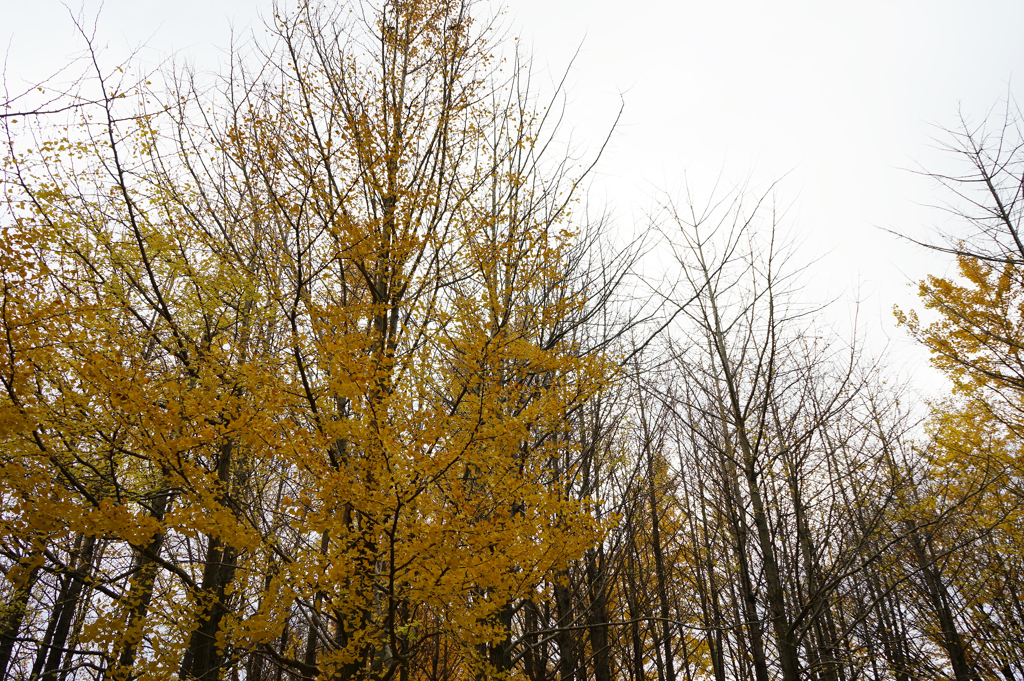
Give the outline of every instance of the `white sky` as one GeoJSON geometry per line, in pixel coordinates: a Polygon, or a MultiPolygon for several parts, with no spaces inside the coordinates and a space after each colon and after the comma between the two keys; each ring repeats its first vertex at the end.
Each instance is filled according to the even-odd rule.
{"type": "MultiPolygon", "coordinates": [[[[559,74],[581,47],[569,76],[571,121],[577,141],[595,147],[600,144],[624,97],[625,112],[602,164],[596,186],[625,226],[640,225],[661,190],[679,188],[685,176],[700,189],[721,175],[727,183],[767,182],[785,175],[778,196],[792,207],[786,222],[806,237],[806,260],[825,254],[813,281],[814,295],[862,299],[860,318],[877,348],[889,339],[899,363],[914,373],[926,360],[892,325],[891,305],[912,306],[916,302],[907,281],[947,269],[945,260],[906,245],[877,228],[886,227],[925,238],[943,217],[925,205],[943,201],[931,183],[906,169],[956,170],[951,159],[930,147],[939,126],[955,127],[959,107],[976,122],[1011,93],[1024,102],[1024,0],[865,0],[846,2],[817,0],[636,2],[567,0],[507,0],[506,23],[532,51],[538,68],[559,74]]],[[[232,24],[237,34],[261,26],[258,16],[270,3],[234,0],[106,0],[100,15],[98,35],[112,63],[131,46],[146,44],[145,57],[154,62],[173,51],[212,71],[228,43],[232,24]]],[[[66,8],[57,0],[0,0],[0,39],[7,47],[7,77],[10,90],[47,75],[79,48],[66,8]]],[[[850,319],[849,303],[832,308],[841,326],[850,319]]],[[[85,16],[95,17],[101,3],[85,0],[85,16]]]]}

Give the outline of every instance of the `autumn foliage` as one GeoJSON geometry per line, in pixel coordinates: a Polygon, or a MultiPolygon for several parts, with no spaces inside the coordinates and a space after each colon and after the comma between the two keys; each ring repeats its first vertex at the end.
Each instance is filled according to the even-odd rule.
{"type": "MultiPolygon", "coordinates": [[[[441,636],[467,651],[468,668],[491,664],[473,652],[503,640],[500,611],[596,538],[585,502],[562,499],[549,484],[572,445],[565,440],[566,417],[614,379],[615,371],[574,332],[587,301],[566,272],[575,232],[568,212],[572,189],[536,175],[538,122],[519,100],[498,99],[519,73],[502,76],[465,5],[403,2],[359,18],[306,4],[275,20],[278,41],[265,59],[271,74],[242,72],[207,119],[198,92],[181,92],[164,110],[121,116],[120,100],[147,97],[143,91],[118,91],[106,80],[99,121],[91,109],[53,140],[7,158],[5,185],[9,220],[4,249],[4,540],[25,557],[9,578],[31,580],[57,546],[71,545],[60,571],[92,580],[123,572],[131,577],[94,596],[95,613],[76,635],[100,652],[111,678],[206,678],[290,635],[287,614],[300,603],[309,609],[304,644],[272,656],[299,673],[350,676],[368,667],[384,679],[441,636]]],[[[50,654],[44,674],[63,662],[50,654]]]]}
{"type": "Polygon", "coordinates": [[[640,276],[645,242],[612,249],[581,192],[590,164],[562,151],[557,100],[542,103],[530,89],[531,72],[480,6],[453,0],[280,6],[268,24],[270,38],[233,53],[225,77],[209,88],[188,72],[132,80],[132,65],[106,72],[92,51],[96,72],[58,115],[5,115],[0,258],[0,679],[367,679],[690,680],[1018,678],[1021,652],[1020,549],[1020,258],[959,253],[962,282],[933,278],[921,286],[924,305],[941,315],[933,328],[902,318],[956,382],[957,393],[922,430],[880,365],[863,357],[856,340],[830,337],[801,304],[766,190],[684,207],[670,200],[656,218],[661,246],[674,255],[673,285],[640,276]]]}

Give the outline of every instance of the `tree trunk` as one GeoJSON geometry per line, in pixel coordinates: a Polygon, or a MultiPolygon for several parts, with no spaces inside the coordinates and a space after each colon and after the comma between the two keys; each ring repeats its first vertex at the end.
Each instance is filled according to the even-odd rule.
{"type": "MultiPolygon", "coordinates": [[[[12,593],[3,610],[3,615],[0,619],[0,679],[7,679],[7,671],[31,594],[32,589],[39,575],[40,565],[38,561],[40,552],[26,554],[22,557],[17,566],[18,574],[13,586],[12,593]]],[[[8,578],[12,577],[9,572],[8,578]]]]}
{"type": "Polygon", "coordinates": [[[573,620],[571,597],[571,591],[568,585],[569,576],[567,570],[556,576],[554,591],[558,618],[557,625],[559,630],[556,634],[556,640],[559,650],[559,675],[560,681],[575,681],[577,669],[577,663],[575,651],[575,638],[572,631],[568,628],[572,626],[573,620]]]}
{"type": "Polygon", "coordinates": [[[642,641],[640,631],[641,608],[639,591],[636,579],[637,571],[635,537],[631,522],[629,527],[630,535],[630,544],[627,568],[628,602],[628,608],[630,623],[630,637],[632,650],[631,681],[645,681],[646,676],[644,666],[642,641]]]}
{"type": "MultiPolygon", "coordinates": [[[[756,453],[748,435],[746,417],[740,403],[740,388],[727,352],[717,309],[713,304],[714,322],[714,339],[729,400],[728,409],[739,445],[743,463],[742,470],[745,479],[762,561],[762,567],[766,582],[769,608],[779,650],[779,658],[783,681],[800,681],[799,656],[792,626],[787,616],[784,592],[774,544],[772,540],[766,511],[758,482],[756,453]]],[[[772,382],[772,369],[766,368],[762,388],[766,393],[772,382]]],[[[767,410],[770,396],[766,394],[760,397],[762,410],[767,410]]]]}
{"type": "Polygon", "coordinates": [[[834,644],[824,623],[830,613],[828,598],[825,594],[820,593],[819,566],[815,557],[810,528],[807,519],[799,482],[797,463],[794,461],[790,463],[787,479],[795,516],[797,546],[804,568],[807,607],[811,610],[811,629],[814,635],[807,637],[807,650],[811,673],[825,681],[838,681],[837,662],[834,644]]]}
{"type": "Polygon", "coordinates": [[[644,401],[640,400],[640,413],[644,437],[644,454],[646,458],[648,484],[649,508],[651,520],[652,548],[655,564],[655,577],[661,617],[661,641],[663,648],[666,681],[675,681],[675,673],[673,656],[671,621],[667,588],[667,578],[661,544],[659,511],[655,479],[652,446],[652,436],[644,409],[644,401]]]}
{"type": "MultiPolygon", "coordinates": [[[[318,634],[317,627],[325,594],[322,589],[318,589],[315,594],[309,619],[309,627],[303,661],[307,667],[315,667],[317,663],[318,634]]],[[[320,554],[326,557],[329,546],[329,533],[326,529],[321,535],[320,554]]],[[[310,681],[314,678],[310,672],[303,672],[303,681],[310,681]]]]}
{"type": "Polygon", "coordinates": [[[728,442],[728,434],[726,434],[726,451],[723,456],[722,471],[728,517],[733,537],[733,546],[739,569],[739,588],[742,601],[755,677],[755,681],[769,681],[762,628],[757,606],[747,552],[748,530],[742,506],[741,497],[736,468],[728,442]]]}
{"type": "MultiPolygon", "coordinates": [[[[359,557],[360,568],[357,573],[358,584],[348,583],[350,592],[361,596],[355,604],[357,611],[355,618],[349,617],[344,610],[335,610],[336,628],[335,642],[338,650],[344,650],[352,645],[353,631],[367,630],[372,621],[373,613],[367,604],[365,594],[371,594],[371,603],[376,600],[375,571],[375,562],[374,558],[377,554],[377,545],[374,536],[376,526],[370,515],[354,512],[350,504],[343,507],[342,524],[346,527],[354,527],[356,536],[355,543],[357,549],[354,553],[359,557]]],[[[340,666],[334,678],[340,681],[348,681],[362,677],[375,656],[375,643],[364,641],[355,653],[351,661],[340,666]]]]}
{"type": "Polygon", "coordinates": [[[211,601],[209,605],[203,608],[199,618],[199,625],[192,635],[179,673],[180,679],[194,679],[198,681],[212,681],[219,678],[224,658],[224,651],[217,646],[217,637],[223,617],[229,612],[226,589],[233,579],[236,566],[237,553],[233,548],[214,538],[210,537],[201,588],[202,594],[211,601]]]}
{"type": "MultiPolygon", "coordinates": [[[[142,552],[137,553],[135,560],[135,574],[128,597],[131,609],[127,618],[121,652],[117,657],[116,667],[106,675],[115,681],[122,681],[129,678],[134,665],[138,647],[144,636],[144,624],[152,598],[159,567],[152,557],[159,556],[164,540],[164,532],[158,532],[142,552]]],[[[151,514],[157,521],[162,521],[172,501],[170,493],[165,491],[159,494],[154,501],[151,514]]]]}
{"type": "Polygon", "coordinates": [[[542,681],[545,677],[545,670],[541,667],[538,653],[536,647],[540,641],[540,635],[530,632],[536,632],[539,627],[540,614],[535,602],[530,600],[524,603],[525,622],[524,643],[525,649],[523,653],[524,668],[527,678],[531,681],[542,681]]]}
{"type": "Polygon", "coordinates": [[[908,523],[908,537],[924,581],[927,594],[940,626],[939,640],[949,657],[956,681],[971,681],[980,678],[967,659],[967,651],[957,627],[950,603],[949,593],[942,579],[940,571],[936,568],[927,548],[914,527],[908,523]]]}
{"type": "Polygon", "coordinates": [[[779,648],[779,659],[784,681],[800,681],[799,659],[796,640],[792,626],[787,616],[784,591],[774,545],[771,538],[767,515],[757,480],[756,465],[744,433],[740,438],[745,460],[744,470],[762,559],[763,570],[767,584],[767,593],[773,625],[779,648]]]}
{"type": "Polygon", "coordinates": [[[511,634],[513,613],[515,609],[513,603],[509,602],[498,612],[497,619],[499,626],[505,633],[504,639],[491,644],[489,653],[490,663],[499,674],[503,674],[511,670],[512,652],[511,647],[512,641],[511,634]]]}
{"type": "Polygon", "coordinates": [[[599,545],[596,550],[592,549],[587,552],[586,564],[590,601],[589,629],[594,660],[595,681],[611,681],[611,667],[608,637],[607,591],[605,583],[603,552],[603,545],[599,545]]]}
{"type": "MultiPolygon", "coordinates": [[[[193,631],[179,671],[179,678],[200,681],[212,681],[219,679],[224,659],[224,650],[218,648],[217,638],[223,618],[229,612],[227,588],[234,578],[237,559],[237,550],[211,535],[208,539],[206,558],[200,592],[202,603],[198,618],[198,627],[193,631]]],[[[218,458],[218,480],[224,487],[225,493],[230,483],[233,442],[227,441],[221,446],[218,458]]],[[[221,503],[227,506],[227,499],[222,499],[221,503]]]]}
{"type": "Polygon", "coordinates": [[[82,542],[81,550],[71,566],[72,571],[67,575],[68,587],[59,607],[59,616],[56,607],[54,613],[57,617],[41,677],[42,681],[52,681],[56,678],[65,652],[65,648],[85,581],[91,572],[93,552],[95,547],[95,537],[87,536],[82,542]]]}
{"type": "Polygon", "coordinates": [[[687,497],[687,506],[690,510],[689,517],[691,540],[694,553],[695,574],[705,633],[705,639],[712,665],[715,681],[725,681],[723,619],[721,615],[719,590],[716,580],[713,555],[713,537],[719,532],[717,527],[712,531],[707,514],[707,506],[704,502],[706,489],[703,476],[698,472],[698,485],[697,502],[687,497]],[[700,511],[700,530],[698,533],[696,513],[691,512],[695,505],[700,511]],[[703,556],[699,553],[703,548],[703,556]]]}

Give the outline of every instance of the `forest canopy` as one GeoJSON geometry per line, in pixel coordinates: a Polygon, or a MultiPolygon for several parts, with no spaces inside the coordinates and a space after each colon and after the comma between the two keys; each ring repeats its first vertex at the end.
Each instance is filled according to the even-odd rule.
{"type": "Polygon", "coordinates": [[[559,97],[540,99],[529,66],[492,18],[471,0],[399,0],[317,3],[305,1],[275,11],[265,38],[233,53],[225,75],[212,85],[186,70],[142,77],[132,63],[111,68],[90,48],[91,76],[35,110],[5,103],[0,271],[0,679],[247,679],[611,681],[937,679],[1023,679],[1021,389],[1022,242],[1019,233],[1024,173],[1019,111],[1009,106],[996,129],[963,125],[947,138],[964,174],[935,176],[960,204],[963,231],[936,248],[956,259],[959,275],[920,283],[923,315],[897,310],[899,320],[954,384],[948,399],[920,408],[854,337],[840,337],[817,322],[768,188],[686,200],[668,196],[641,238],[621,246],[584,191],[600,152],[580,160],[566,151],[559,97]],[[671,256],[666,277],[651,277],[644,258],[656,249],[671,256]]]}

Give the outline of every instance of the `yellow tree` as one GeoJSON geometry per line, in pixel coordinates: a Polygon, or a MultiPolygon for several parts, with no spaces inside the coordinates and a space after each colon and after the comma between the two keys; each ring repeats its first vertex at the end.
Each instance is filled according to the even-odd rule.
{"type": "Polygon", "coordinates": [[[952,381],[954,397],[935,405],[932,419],[933,449],[929,453],[933,479],[926,484],[945,492],[927,501],[926,517],[948,517],[944,526],[930,530],[923,539],[913,532],[910,537],[938,626],[936,640],[947,650],[957,679],[973,678],[984,669],[998,670],[1018,653],[995,650],[986,640],[1012,640],[1015,616],[1006,617],[1005,602],[984,602],[987,597],[976,595],[981,584],[989,594],[1003,592],[1001,598],[1011,599],[1008,590],[1016,580],[1016,554],[992,539],[1017,536],[1022,462],[1019,452],[1024,423],[1024,245],[1020,231],[1024,196],[1024,141],[1019,110],[1008,106],[1000,126],[992,133],[987,121],[976,127],[961,119],[961,128],[951,132],[948,148],[968,169],[963,175],[931,175],[950,193],[949,209],[960,218],[965,232],[933,249],[955,256],[957,276],[927,278],[919,284],[919,297],[935,320],[925,326],[915,313],[896,310],[897,320],[932,353],[932,363],[952,381]],[[974,560],[991,568],[981,576],[955,558],[974,560]]]}
{"type": "Polygon", "coordinates": [[[932,352],[934,364],[953,381],[955,393],[984,401],[1006,428],[1020,422],[1021,393],[1024,388],[1024,365],[1021,358],[1024,335],[1021,314],[1024,309],[1024,247],[1021,223],[1024,204],[1024,137],[1020,128],[1020,111],[1008,107],[1002,124],[996,132],[989,131],[987,121],[975,127],[963,120],[961,129],[951,132],[948,150],[969,169],[963,175],[931,175],[950,193],[949,210],[961,219],[965,233],[947,238],[947,245],[929,247],[956,257],[957,277],[928,277],[919,284],[919,294],[925,307],[938,318],[924,327],[915,314],[896,310],[897,319],[932,352]]]}
{"type": "Polygon", "coordinates": [[[996,475],[1008,484],[1019,475],[1021,464],[1015,446],[973,447],[964,444],[983,433],[1006,442],[1017,442],[1024,434],[1024,247],[1020,231],[1024,197],[1024,140],[1020,128],[1020,111],[1008,109],[1001,128],[993,134],[984,125],[972,128],[965,121],[961,130],[953,133],[949,149],[971,168],[964,176],[933,176],[955,196],[950,208],[960,216],[968,233],[948,240],[948,245],[935,249],[955,256],[957,276],[943,277],[929,276],[919,284],[919,295],[925,308],[936,319],[927,326],[921,323],[916,313],[896,310],[897,319],[932,353],[932,362],[952,381],[955,399],[937,406],[935,432],[948,447],[963,454],[966,449],[988,452],[989,461],[984,471],[976,467],[973,472],[989,481],[996,475]],[[985,426],[975,433],[957,432],[971,423],[985,426]],[[991,458],[996,451],[1002,452],[998,462],[991,458]]]}
{"type": "MultiPolygon", "coordinates": [[[[592,314],[587,291],[573,267],[581,262],[570,208],[581,176],[545,154],[551,138],[544,112],[535,113],[522,64],[501,60],[491,24],[480,24],[469,3],[439,0],[324,7],[307,2],[275,12],[272,41],[255,61],[235,64],[221,96],[212,100],[179,83],[169,103],[146,109],[154,94],[100,77],[100,104],[30,149],[11,150],[4,182],[13,238],[38,266],[26,269],[15,248],[4,256],[10,280],[4,418],[19,425],[4,442],[5,497],[33,499],[13,509],[7,534],[23,548],[24,566],[11,571],[10,614],[26,606],[40,541],[100,541],[103,555],[63,566],[73,584],[109,583],[94,603],[64,610],[83,613],[79,641],[99,654],[110,677],[214,679],[243,664],[257,678],[268,663],[310,677],[390,679],[440,638],[464,652],[463,669],[506,673],[511,667],[508,606],[585,548],[595,531],[586,500],[566,500],[550,482],[555,475],[571,475],[570,415],[614,380],[614,368],[575,332],[592,314]]],[[[55,638],[43,666],[54,673],[69,660],[55,638]]]]}

